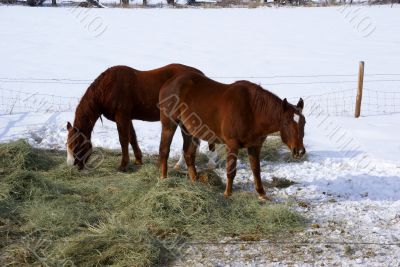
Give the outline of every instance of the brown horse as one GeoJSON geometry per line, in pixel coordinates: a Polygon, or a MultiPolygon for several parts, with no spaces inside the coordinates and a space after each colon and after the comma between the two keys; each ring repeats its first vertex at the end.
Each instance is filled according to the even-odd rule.
{"type": "Polygon", "coordinates": [[[160,121],[160,113],[157,106],[159,97],[159,91],[163,84],[173,77],[184,72],[193,72],[203,75],[201,71],[191,67],[179,64],[171,64],[161,68],[148,71],[141,71],[125,66],[115,66],[108,69],[98,76],[95,80],[89,87],[77,106],[73,127],[68,121],[67,126],[68,133],[67,150],[67,161],[69,165],[78,165],[79,169],[82,169],[92,152],[92,146],[90,141],[92,131],[96,122],[102,114],[108,119],[116,122],[122,151],[122,159],[118,170],[126,171],[129,161],[129,142],[134,152],[136,164],[142,164],[142,153],[138,145],[135,131],[132,124],[132,119],[136,119],[146,121],[160,121]]]}
{"type": "Polygon", "coordinates": [[[167,82],[160,91],[160,106],[162,129],[160,148],[160,155],[162,178],[167,178],[167,163],[171,141],[178,124],[184,136],[184,155],[191,179],[195,181],[197,177],[195,166],[196,149],[200,139],[213,143],[224,143],[227,148],[227,182],[224,196],[231,196],[233,180],[236,174],[236,165],[238,150],[242,148],[247,148],[250,163],[254,177],[255,187],[261,199],[267,199],[260,177],[260,152],[262,145],[268,134],[280,131],[282,140],[290,149],[293,157],[299,158],[305,154],[303,142],[305,119],[302,113],[304,103],[301,98],[296,106],[289,104],[286,99],[282,100],[277,96],[255,84],[247,81],[238,81],[232,84],[221,84],[206,77],[195,73],[185,73],[167,82]]]}

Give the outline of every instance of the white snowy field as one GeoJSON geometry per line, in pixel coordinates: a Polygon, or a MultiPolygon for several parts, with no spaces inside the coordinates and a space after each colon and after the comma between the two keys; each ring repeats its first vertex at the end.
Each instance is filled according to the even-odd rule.
{"type": "MultiPolygon", "coordinates": [[[[287,189],[270,191],[276,199],[294,198],[308,203],[309,208],[302,210],[325,229],[324,240],[369,242],[378,243],[377,254],[366,256],[366,247],[361,247],[358,254],[349,257],[327,249],[321,254],[327,256],[314,263],[331,263],[329,257],[345,264],[359,264],[396,266],[400,264],[400,246],[396,245],[400,239],[400,97],[400,28],[400,8],[385,6],[363,7],[359,9],[321,8],[202,9],[101,9],[35,8],[0,6],[0,105],[0,142],[25,138],[38,147],[64,148],[66,139],[66,121],[73,121],[73,110],[77,100],[85,91],[90,81],[110,66],[123,64],[145,70],[176,62],[196,67],[223,83],[245,78],[261,84],[266,88],[295,102],[299,96],[305,97],[306,133],[304,142],[308,153],[307,161],[296,163],[262,163],[263,179],[285,177],[299,183],[287,189]],[[344,100],[345,94],[332,94],[340,100],[310,96],[346,90],[356,92],[358,63],[362,59],[366,64],[365,88],[372,91],[365,93],[365,101],[372,101],[374,95],[384,96],[381,103],[365,103],[361,118],[351,118],[353,98],[344,100]],[[346,101],[346,113],[341,116],[331,116],[317,112],[338,101],[346,101]],[[54,112],[55,108],[39,109],[41,97],[52,107],[70,105],[62,112],[54,112]],[[328,227],[332,222],[339,224],[345,236],[328,227]],[[375,112],[388,107],[389,115],[375,112]],[[12,100],[19,98],[18,107],[12,100]]],[[[160,123],[133,121],[142,150],[149,153],[157,153],[160,134],[160,123]]],[[[116,127],[112,122],[104,120],[104,126],[98,121],[93,136],[93,143],[97,146],[119,149],[116,127]]],[[[248,165],[245,161],[240,166],[235,182],[252,181],[248,165]]],[[[175,154],[181,150],[181,138],[176,134],[172,147],[175,154]]],[[[240,261],[215,259],[215,263],[244,263],[240,261]]]]}

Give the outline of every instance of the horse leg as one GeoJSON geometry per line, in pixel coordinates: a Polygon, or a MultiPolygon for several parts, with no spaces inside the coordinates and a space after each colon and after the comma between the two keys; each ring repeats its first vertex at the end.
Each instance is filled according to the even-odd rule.
{"type": "Polygon", "coordinates": [[[233,180],[236,175],[236,168],[237,160],[238,148],[235,146],[231,146],[227,145],[227,153],[228,151],[227,158],[226,168],[227,174],[227,179],[226,188],[224,194],[225,197],[228,197],[232,195],[232,192],[233,180]]]}
{"type": "Polygon", "coordinates": [[[259,199],[264,200],[270,199],[266,196],[261,179],[260,172],[260,156],[261,146],[256,146],[254,147],[250,147],[246,150],[248,150],[248,154],[249,160],[253,174],[255,187],[256,190],[259,195],[259,199]]]}
{"type": "Polygon", "coordinates": [[[199,139],[192,136],[186,134],[182,131],[184,142],[183,146],[184,154],[185,161],[188,168],[189,175],[191,179],[193,182],[197,180],[197,172],[195,166],[195,159],[198,146],[200,141],[199,139]]]}
{"type": "MultiPolygon", "coordinates": [[[[174,168],[176,170],[183,170],[187,169],[187,166],[184,154],[185,154],[184,149],[183,149],[178,161],[175,165],[174,168]]],[[[184,147],[185,145],[185,137],[186,139],[188,135],[187,134],[186,135],[187,131],[183,125],[180,125],[182,134],[182,136],[184,143],[184,147]]],[[[197,149],[198,151],[198,148],[197,149]]]]}
{"type": "Polygon", "coordinates": [[[215,151],[215,144],[213,143],[209,143],[208,146],[210,151],[215,151]]]}
{"type": "Polygon", "coordinates": [[[217,167],[217,163],[216,163],[218,160],[218,154],[215,150],[215,145],[214,143],[210,143],[208,144],[209,150],[208,156],[209,160],[207,165],[210,170],[215,169],[217,167]]]}
{"type": "Polygon", "coordinates": [[[164,123],[162,120],[162,131],[160,145],[159,152],[160,156],[161,170],[161,178],[167,178],[167,174],[168,168],[167,163],[169,155],[170,150],[170,146],[172,142],[173,137],[177,127],[177,124],[171,121],[167,118],[167,119],[164,123]]]}
{"type": "Polygon", "coordinates": [[[180,171],[178,170],[182,170],[186,169],[187,165],[186,167],[186,164],[184,156],[184,152],[182,150],[182,153],[179,158],[178,162],[175,164],[174,169],[180,171]]]}
{"type": "Polygon", "coordinates": [[[138,144],[136,134],[133,125],[132,121],[130,121],[130,143],[134,152],[135,158],[135,162],[133,162],[137,165],[142,165],[142,153],[140,149],[138,144]]]}
{"type": "Polygon", "coordinates": [[[122,117],[117,117],[116,119],[118,134],[119,132],[119,139],[121,146],[122,154],[122,158],[121,163],[118,169],[118,170],[126,173],[129,162],[129,148],[130,134],[130,130],[129,125],[130,127],[131,122],[130,120],[122,117]]]}
{"type": "MultiPolygon", "coordinates": [[[[211,143],[209,145],[209,151],[208,156],[207,154],[209,160],[207,164],[209,170],[210,169],[211,170],[217,168],[218,154],[215,150],[215,144],[211,143]]],[[[177,163],[175,164],[174,169],[178,170],[182,170],[187,169],[187,167],[184,156],[184,152],[183,152],[180,157],[177,163]]]]}

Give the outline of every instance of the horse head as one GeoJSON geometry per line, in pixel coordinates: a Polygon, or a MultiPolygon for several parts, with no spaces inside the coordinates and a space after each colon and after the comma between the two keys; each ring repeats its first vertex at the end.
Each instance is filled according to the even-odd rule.
{"type": "Polygon", "coordinates": [[[304,134],[305,118],[302,112],[304,105],[304,101],[300,98],[296,106],[289,103],[285,97],[282,103],[282,115],[281,119],[280,132],[282,140],[289,148],[291,150],[293,158],[301,158],[306,152],[303,143],[304,134]]]}
{"type": "Polygon", "coordinates": [[[72,126],[70,122],[68,122],[67,125],[68,136],[66,145],[67,151],[67,164],[71,166],[77,165],[80,170],[84,168],[89,158],[92,153],[92,145],[90,139],[85,136],[78,128],[72,126]]]}

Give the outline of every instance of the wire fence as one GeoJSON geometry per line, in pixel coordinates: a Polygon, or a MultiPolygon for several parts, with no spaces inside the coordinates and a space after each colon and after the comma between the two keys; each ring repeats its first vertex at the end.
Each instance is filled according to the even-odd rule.
{"type": "MultiPolygon", "coordinates": [[[[79,97],[68,97],[59,95],[45,94],[37,92],[31,92],[2,88],[10,84],[27,84],[32,86],[36,84],[65,85],[77,85],[80,87],[85,88],[90,84],[91,80],[79,79],[57,78],[14,78],[0,77],[0,115],[28,112],[46,113],[47,112],[73,112],[79,102],[79,97]]],[[[324,84],[335,85],[341,85],[350,83],[357,84],[354,78],[357,74],[327,74],[323,75],[283,75],[261,76],[211,76],[210,78],[216,79],[233,80],[244,79],[261,81],[260,85],[266,88],[270,88],[271,86],[286,85],[317,86],[324,84]],[[329,80],[305,81],[298,81],[298,79],[325,79],[329,77],[329,80]],[[275,79],[285,79],[285,82],[275,82],[275,79]],[[343,80],[337,80],[338,77],[343,80]],[[352,80],[345,80],[347,78],[352,80]]],[[[300,96],[305,100],[308,106],[318,104],[319,110],[322,113],[333,116],[353,116],[354,114],[357,91],[356,87],[346,89],[332,90],[325,93],[309,95],[301,95],[297,97],[292,97],[288,99],[296,102],[300,96]]],[[[362,116],[386,115],[400,113],[400,91],[387,91],[374,89],[370,88],[364,88],[363,93],[361,109],[362,116]]],[[[400,79],[396,79],[400,74],[391,73],[393,74],[370,74],[366,75],[365,83],[369,85],[372,84],[381,86],[380,83],[400,83],[400,79]]],[[[373,86],[377,89],[382,87],[373,86]]]]}
{"type": "Polygon", "coordinates": [[[56,112],[67,112],[74,111],[76,107],[79,102],[79,98],[74,97],[70,97],[60,96],[48,94],[23,92],[24,91],[6,89],[0,88],[0,114],[4,115],[7,114],[12,115],[10,114],[29,112],[41,113],[56,112]]]}
{"type": "MultiPolygon", "coordinates": [[[[316,95],[310,95],[302,96],[306,103],[310,104],[311,103],[318,106],[320,113],[332,116],[354,116],[356,102],[357,88],[352,89],[333,91],[327,93],[316,95]]],[[[361,111],[362,116],[367,116],[388,115],[400,113],[400,91],[382,91],[364,88],[363,91],[361,111]]],[[[298,100],[298,98],[290,98],[290,100],[294,101],[298,100]]]]}

